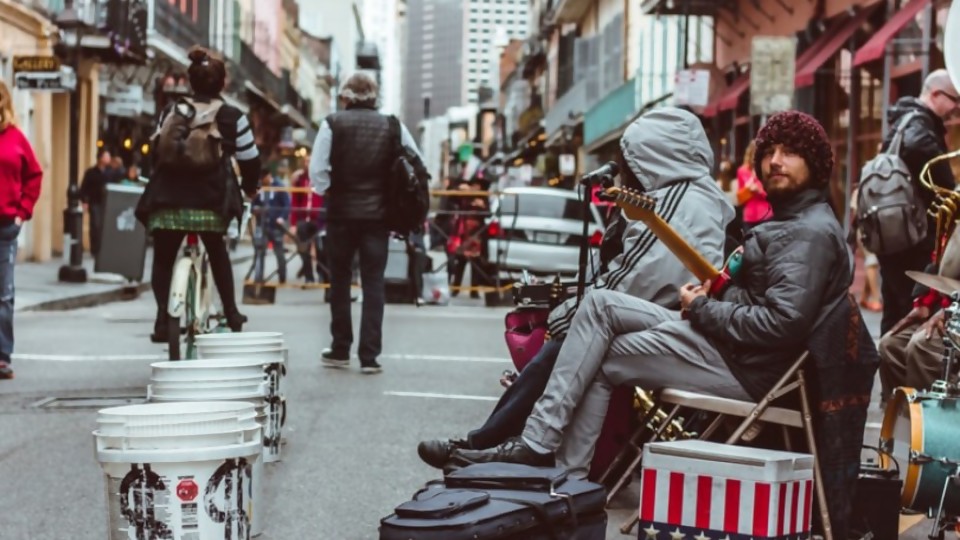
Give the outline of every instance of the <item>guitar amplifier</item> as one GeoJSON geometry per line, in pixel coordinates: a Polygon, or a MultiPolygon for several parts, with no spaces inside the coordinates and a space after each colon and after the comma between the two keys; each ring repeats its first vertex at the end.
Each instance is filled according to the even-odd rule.
{"type": "Polygon", "coordinates": [[[895,470],[882,469],[873,464],[867,463],[861,465],[852,502],[850,517],[850,528],[851,538],[855,534],[857,538],[871,538],[875,540],[897,540],[899,532],[899,522],[902,481],[895,470]]]}
{"type": "Polygon", "coordinates": [[[520,306],[546,307],[552,309],[567,299],[577,295],[577,282],[573,281],[562,282],[558,279],[551,284],[532,284],[514,283],[513,288],[513,297],[515,305],[520,306]]]}

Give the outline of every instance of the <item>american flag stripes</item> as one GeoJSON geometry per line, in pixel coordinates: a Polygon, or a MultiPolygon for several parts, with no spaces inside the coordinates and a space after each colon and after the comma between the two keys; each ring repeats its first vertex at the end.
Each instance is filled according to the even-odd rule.
{"type": "Polygon", "coordinates": [[[644,467],[642,474],[640,509],[640,539],[699,540],[711,539],[726,540],[809,538],[813,499],[813,482],[809,479],[776,482],[747,480],[695,473],[644,467]]]}

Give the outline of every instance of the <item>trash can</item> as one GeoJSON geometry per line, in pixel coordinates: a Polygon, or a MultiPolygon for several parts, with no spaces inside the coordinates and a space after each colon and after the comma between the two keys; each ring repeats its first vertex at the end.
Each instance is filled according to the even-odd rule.
{"type": "Polygon", "coordinates": [[[147,230],[135,217],[135,209],[140,198],[144,191],[144,187],[136,185],[109,184],[106,188],[101,246],[96,258],[95,272],[117,274],[137,283],[143,280],[147,242],[147,230]]]}

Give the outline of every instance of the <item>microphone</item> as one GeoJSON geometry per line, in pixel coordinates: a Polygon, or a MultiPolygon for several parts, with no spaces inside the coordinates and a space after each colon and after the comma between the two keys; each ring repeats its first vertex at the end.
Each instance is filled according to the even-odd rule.
{"type": "Polygon", "coordinates": [[[610,161],[597,169],[586,174],[581,179],[581,183],[587,184],[588,183],[611,181],[619,172],[619,165],[614,161],[610,161]]]}

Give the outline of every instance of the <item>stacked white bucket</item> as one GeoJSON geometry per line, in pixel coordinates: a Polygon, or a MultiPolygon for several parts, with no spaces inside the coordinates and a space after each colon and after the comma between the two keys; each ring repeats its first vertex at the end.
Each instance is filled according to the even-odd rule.
{"type": "MultiPolygon", "coordinates": [[[[196,341],[200,360],[154,363],[147,397],[153,404],[141,406],[134,418],[151,417],[156,429],[170,427],[168,438],[129,439],[106,434],[103,422],[96,433],[98,457],[107,475],[108,500],[111,506],[110,539],[151,537],[142,523],[153,520],[155,526],[163,526],[158,516],[148,519],[129,515],[139,507],[129,500],[129,491],[123,491],[114,473],[124,466],[129,474],[148,463],[154,470],[159,462],[143,461],[140,457],[152,457],[151,451],[182,449],[177,453],[184,471],[171,469],[173,476],[160,474],[168,495],[160,495],[162,503],[175,509],[163,513],[175,523],[188,523],[182,533],[156,537],[177,540],[200,540],[206,538],[244,538],[261,534],[265,528],[263,462],[279,462],[282,437],[281,431],[286,415],[283,380],[286,356],[282,332],[243,332],[200,335],[196,341]],[[219,444],[225,435],[215,430],[232,422],[223,418],[222,407],[240,407],[245,422],[257,427],[254,457],[247,456],[249,493],[243,494],[242,473],[236,473],[230,482],[218,488],[219,479],[197,478],[199,510],[192,513],[178,509],[195,501],[190,482],[184,483],[184,473],[196,468],[201,477],[212,462],[190,442],[219,444]],[[227,509],[204,508],[204,496],[224,498],[227,509]],[[201,430],[194,439],[185,439],[181,434],[195,428],[201,430]],[[249,531],[242,531],[237,515],[249,520],[249,531]],[[213,529],[196,529],[191,519],[208,524],[213,529]],[[241,512],[237,500],[243,500],[250,507],[241,512]],[[214,426],[204,414],[216,417],[214,426]],[[223,492],[205,492],[203,486],[223,492]],[[130,439],[141,445],[132,449],[130,439]]],[[[101,410],[101,418],[126,417],[123,408],[101,410]]],[[[231,457],[217,464],[230,468],[231,457]]],[[[236,437],[238,429],[224,429],[236,437]]],[[[249,436],[249,426],[238,430],[249,436]]],[[[140,479],[149,479],[145,472],[140,471],[140,479]]],[[[157,507],[157,495],[150,496],[157,507]]]]}
{"type": "Polygon", "coordinates": [[[193,402],[126,406],[101,410],[98,416],[98,428],[94,433],[97,457],[105,474],[106,492],[108,503],[108,539],[162,538],[180,540],[197,540],[211,538],[250,538],[264,502],[262,495],[262,430],[252,404],[241,402],[193,402]]]}

